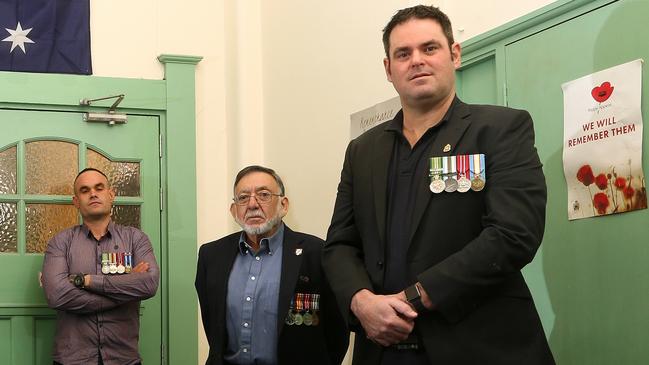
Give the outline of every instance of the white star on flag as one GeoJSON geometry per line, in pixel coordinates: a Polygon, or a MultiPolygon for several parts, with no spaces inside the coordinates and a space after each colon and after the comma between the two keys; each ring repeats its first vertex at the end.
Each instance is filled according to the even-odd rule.
{"type": "Polygon", "coordinates": [[[10,33],[10,35],[1,41],[12,42],[12,46],[10,52],[11,54],[17,46],[21,48],[24,54],[26,54],[25,43],[36,43],[27,37],[27,36],[33,28],[23,30],[19,21],[15,30],[12,30],[5,27],[6,31],[10,33]]]}

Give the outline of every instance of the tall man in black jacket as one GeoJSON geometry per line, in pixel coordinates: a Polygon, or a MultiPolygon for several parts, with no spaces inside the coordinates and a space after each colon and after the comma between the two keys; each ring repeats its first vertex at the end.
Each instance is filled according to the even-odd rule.
{"type": "Polygon", "coordinates": [[[333,215],[323,256],[324,267],[345,318],[356,334],[353,364],[527,364],[554,364],[535,306],[520,270],[531,261],[541,242],[545,222],[546,188],[542,167],[535,148],[532,120],[527,112],[503,107],[465,104],[455,96],[455,71],[461,64],[461,46],[454,42],[450,21],[446,15],[434,7],[416,6],[398,12],[384,29],[383,40],[386,53],[384,64],[387,77],[400,96],[402,109],[393,120],[376,127],[350,142],[346,152],[333,215]]]}

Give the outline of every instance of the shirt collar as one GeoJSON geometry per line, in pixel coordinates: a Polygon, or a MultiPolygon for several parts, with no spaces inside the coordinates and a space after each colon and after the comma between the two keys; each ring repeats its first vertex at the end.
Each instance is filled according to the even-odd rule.
{"type": "MultiPolygon", "coordinates": [[[[395,116],[393,119],[388,122],[386,126],[385,131],[395,132],[402,135],[403,133],[403,110],[401,109],[395,116]]],[[[452,113],[455,108],[459,102],[459,99],[456,94],[450,106],[441,120],[441,121],[431,128],[434,128],[441,125],[451,119],[452,113]]]]}
{"type": "MultiPolygon", "coordinates": [[[[284,223],[280,222],[277,230],[271,237],[263,238],[260,242],[260,246],[259,253],[266,252],[270,255],[274,253],[283,242],[284,232],[284,223]]],[[[242,255],[246,255],[251,250],[251,246],[245,241],[246,237],[245,231],[243,231],[240,236],[238,245],[239,253],[242,255]]]]}
{"type": "MultiPolygon", "coordinates": [[[[108,225],[106,234],[101,238],[108,237],[108,238],[112,237],[115,233],[115,223],[111,220],[108,225]]],[[[94,237],[88,227],[84,222],[82,225],[81,223],[81,229],[85,236],[92,238],[94,238],[94,237]]]]}

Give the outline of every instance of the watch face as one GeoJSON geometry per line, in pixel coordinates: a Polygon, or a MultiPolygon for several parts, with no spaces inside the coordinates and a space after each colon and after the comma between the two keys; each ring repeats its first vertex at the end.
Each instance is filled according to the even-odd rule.
{"type": "Polygon", "coordinates": [[[84,283],[84,276],[82,275],[76,275],[74,281],[74,285],[78,287],[82,287],[84,283]]]}

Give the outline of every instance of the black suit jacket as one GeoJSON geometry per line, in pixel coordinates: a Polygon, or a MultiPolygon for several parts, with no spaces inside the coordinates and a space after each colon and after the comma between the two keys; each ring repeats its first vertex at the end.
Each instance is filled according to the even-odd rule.
{"type": "MultiPolygon", "coordinates": [[[[314,236],[292,231],[285,225],[283,247],[281,277],[278,304],[278,356],[279,364],[340,364],[347,350],[349,334],[338,310],[332,293],[321,268],[321,251],[324,241],[314,236]],[[284,323],[294,293],[317,293],[321,294],[320,322],[318,326],[293,325],[289,326],[284,323]],[[296,255],[296,249],[302,249],[301,255],[296,255]]],[[[200,304],[204,329],[210,346],[209,356],[206,365],[223,365],[223,356],[227,346],[226,309],[226,298],[229,276],[238,251],[238,243],[242,232],[237,232],[215,241],[202,245],[199,252],[197,272],[195,284],[200,304]]]]}
{"type": "MultiPolygon", "coordinates": [[[[434,311],[421,314],[416,321],[416,327],[432,364],[554,364],[530,293],[520,271],[533,257],[541,242],[545,220],[546,188],[541,164],[534,146],[534,132],[531,118],[527,112],[495,106],[468,105],[460,102],[455,106],[450,119],[441,126],[427,157],[484,153],[486,161],[486,187],[480,192],[433,194],[429,189],[430,177],[422,175],[417,183],[418,198],[414,204],[413,221],[402,223],[410,227],[410,241],[408,251],[408,274],[412,283],[420,281],[436,307],[434,311]],[[452,148],[444,152],[447,143],[452,148]]],[[[323,255],[324,268],[348,323],[361,334],[356,336],[354,364],[376,364],[380,360],[381,348],[366,339],[349,310],[352,296],[363,288],[382,293],[385,256],[388,169],[394,143],[394,134],[385,131],[385,124],[376,127],[349,143],[346,153],[334,211],[323,255]]]]}

